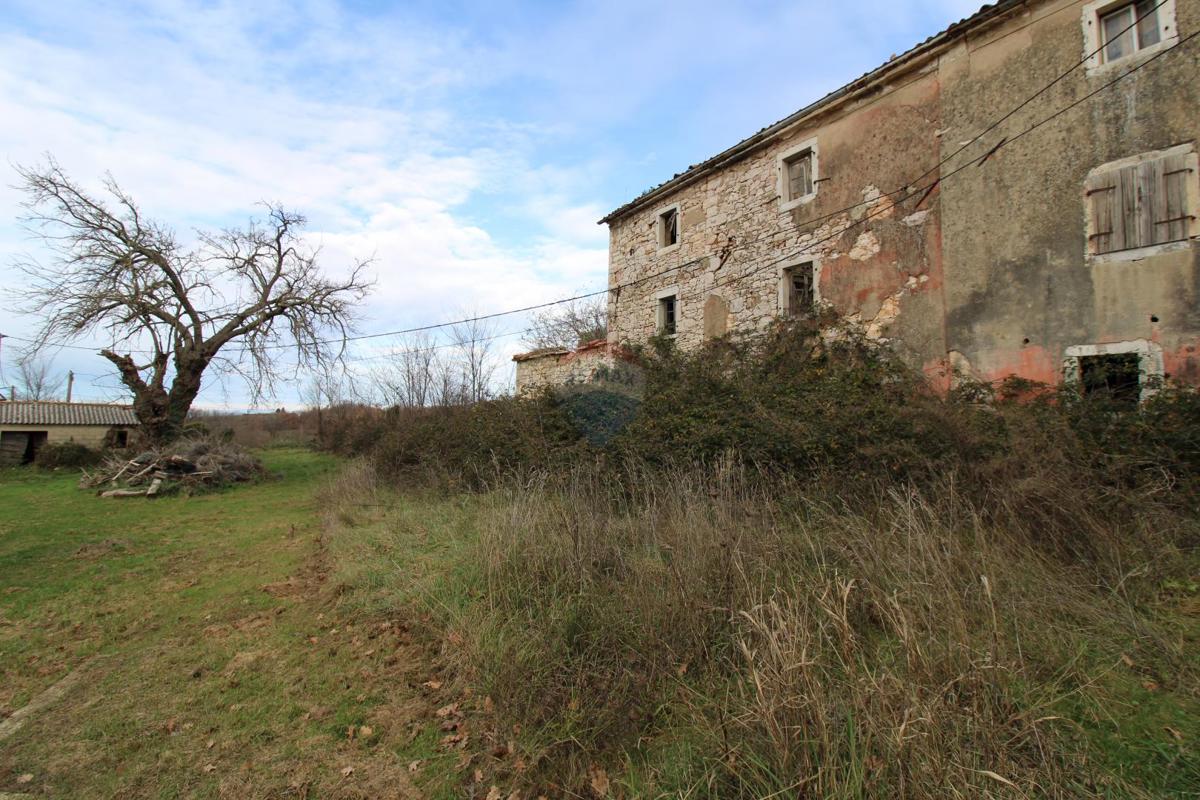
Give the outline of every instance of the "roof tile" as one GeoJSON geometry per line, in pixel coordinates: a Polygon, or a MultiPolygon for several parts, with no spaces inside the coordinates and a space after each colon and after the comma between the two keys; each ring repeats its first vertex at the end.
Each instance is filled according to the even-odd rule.
{"type": "Polygon", "coordinates": [[[97,403],[69,403],[53,401],[0,401],[0,425],[77,425],[134,426],[139,423],[130,406],[97,403]]]}

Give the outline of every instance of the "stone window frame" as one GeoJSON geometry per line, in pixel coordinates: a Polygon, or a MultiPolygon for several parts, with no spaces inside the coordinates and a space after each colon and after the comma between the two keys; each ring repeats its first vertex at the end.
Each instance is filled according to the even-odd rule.
{"type": "Polygon", "coordinates": [[[1139,357],[1139,402],[1143,402],[1151,397],[1161,389],[1165,374],[1162,348],[1159,344],[1145,339],[1138,339],[1112,343],[1089,344],[1069,346],[1065,348],[1062,363],[1064,384],[1069,387],[1078,387],[1082,379],[1081,370],[1081,358],[1097,356],[1135,354],[1139,357]]]}
{"type": "Polygon", "coordinates": [[[777,275],[777,295],[778,313],[781,318],[787,316],[790,285],[787,279],[789,271],[805,264],[811,264],[813,272],[813,306],[814,310],[821,308],[822,300],[820,288],[821,260],[814,256],[800,256],[788,260],[780,264],[777,275]]]}
{"type": "Polygon", "coordinates": [[[779,199],[779,212],[785,212],[811,202],[817,195],[819,187],[819,154],[818,137],[813,137],[790,147],[780,152],[776,158],[777,184],[776,189],[779,199]],[[796,198],[789,198],[788,191],[787,161],[796,155],[806,151],[811,151],[811,176],[813,189],[810,193],[796,198]]]}
{"type": "Polygon", "coordinates": [[[1102,37],[1100,21],[1102,17],[1127,5],[1133,4],[1134,0],[1093,0],[1082,7],[1082,25],[1084,37],[1083,55],[1087,58],[1085,68],[1088,75],[1101,74],[1109,70],[1137,63],[1164,49],[1175,45],[1179,40],[1175,9],[1175,0],[1167,0],[1157,9],[1160,39],[1157,43],[1135,51],[1114,61],[1105,60],[1101,49],[1102,37]]]}
{"type": "Polygon", "coordinates": [[[681,316],[680,311],[681,307],[679,285],[673,285],[660,290],[655,293],[655,335],[661,335],[667,338],[676,338],[680,332],[681,316]],[[662,333],[666,323],[662,301],[674,297],[675,309],[675,333],[667,334],[662,333]]]}
{"type": "Polygon", "coordinates": [[[1083,197],[1083,208],[1085,228],[1084,253],[1087,264],[1091,265],[1142,260],[1156,255],[1190,249],[1193,240],[1200,238],[1200,158],[1197,154],[1194,141],[1158,150],[1145,152],[1099,165],[1089,170],[1084,182],[1083,197]],[[1187,181],[1187,209],[1192,216],[1187,237],[1182,240],[1102,253],[1092,253],[1091,239],[1096,233],[1092,210],[1092,202],[1087,193],[1087,186],[1095,176],[1147,162],[1178,155],[1186,155],[1192,178],[1187,181]]]}
{"type": "Polygon", "coordinates": [[[658,208],[655,212],[653,224],[656,250],[658,254],[668,253],[678,248],[682,241],[682,218],[681,205],[678,201],[658,208]],[[675,211],[676,227],[676,235],[675,242],[671,244],[663,244],[664,238],[663,216],[670,211],[675,211]]]}

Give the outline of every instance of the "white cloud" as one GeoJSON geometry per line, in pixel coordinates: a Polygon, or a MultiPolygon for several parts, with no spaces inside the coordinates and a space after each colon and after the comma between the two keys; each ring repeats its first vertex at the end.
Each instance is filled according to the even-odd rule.
{"type": "MultiPolygon", "coordinates": [[[[375,257],[379,289],[364,308],[364,330],[389,330],[444,320],[463,309],[490,311],[540,302],[605,285],[607,230],[595,222],[614,204],[800,106],[888,57],[898,28],[907,37],[926,35],[973,10],[965,0],[866,3],[851,9],[802,4],[643,3],[621,0],[601,6],[481,6],[466,20],[439,6],[407,5],[360,13],[331,0],[91,1],[11,0],[0,30],[0,160],[26,165],[51,152],[77,179],[93,187],[108,170],[150,213],[181,230],[243,223],[261,200],[277,201],[309,215],[312,240],[335,271],[357,258],[375,257]],[[653,128],[652,137],[629,135],[639,124],[653,128]]],[[[11,175],[0,182],[0,256],[33,246],[11,223],[20,210],[11,175]]],[[[85,354],[64,354],[63,361],[81,372],[101,373],[105,363],[85,354]]],[[[0,316],[0,331],[27,331],[33,321],[0,316]]],[[[11,268],[0,265],[0,282],[18,281],[11,268]]],[[[501,320],[501,331],[520,326],[520,320],[501,320]]]]}
{"type": "MultiPolygon", "coordinates": [[[[365,30],[328,3],[273,8],[226,4],[204,11],[174,2],[149,9],[134,23],[113,24],[112,15],[79,7],[88,43],[66,44],[11,31],[0,35],[0,151],[10,163],[30,163],[51,152],[76,178],[93,187],[106,169],[153,215],[186,229],[242,222],[260,200],[279,201],[310,216],[310,240],[322,247],[324,261],[335,270],[358,258],[375,257],[379,288],[364,309],[364,329],[391,329],[443,320],[463,308],[492,311],[551,299],[580,285],[603,285],[606,256],[593,231],[595,206],[573,207],[565,194],[539,201],[536,169],[526,176],[520,127],[488,125],[486,138],[435,104],[409,102],[375,103],[379,96],[403,90],[406,96],[455,81],[455,42],[413,39],[383,42],[386,32],[365,30]],[[518,184],[525,190],[520,203],[532,219],[552,209],[558,213],[556,238],[528,237],[533,244],[501,246],[461,208],[471,197],[518,184]],[[319,98],[296,83],[297,65],[303,57],[305,70],[340,69],[348,86],[319,98]],[[254,35],[275,19],[305,19],[310,25],[279,32],[297,45],[265,53],[254,35]],[[487,146],[466,146],[463,142],[486,139],[487,146]],[[355,87],[369,87],[360,101],[355,87]]],[[[0,191],[0,219],[16,217],[20,195],[9,187],[0,191]]],[[[8,226],[0,227],[0,247],[14,248],[17,235],[8,226]]]]}

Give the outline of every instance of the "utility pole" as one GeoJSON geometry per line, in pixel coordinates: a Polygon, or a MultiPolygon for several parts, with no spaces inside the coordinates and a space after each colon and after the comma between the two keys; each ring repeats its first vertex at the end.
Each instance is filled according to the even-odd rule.
{"type": "Polygon", "coordinates": [[[73,371],[68,371],[66,394],[66,402],[69,403],[71,402],[74,379],[74,375],[73,371]]]}

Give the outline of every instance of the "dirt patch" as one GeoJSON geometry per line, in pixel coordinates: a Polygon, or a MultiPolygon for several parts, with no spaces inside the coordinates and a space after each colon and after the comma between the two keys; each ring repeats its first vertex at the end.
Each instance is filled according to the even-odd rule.
{"type": "Polygon", "coordinates": [[[243,633],[258,630],[272,625],[275,617],[282,608],[271,614],[258,613],[226,623],[215,623],[207,626],[202,630],[205,636],[220,638],[230,635],[235,632],[243,633]]]}
{"type": "Polygon", "coordinates": [[[293,576],[289,576],[286,580],[282,581],[265,584],[260,589],[273,597],[289,597],[304,596],[306,589],[306,583],[300,578],[293,576]]]}
{"type": "Polygon", "coordinates": [[[125,554],[131,551],[130,543],[123,539],[109,538],[97,542],[85,543],[78,548],[72,556],[77,559],[88,560],[95,560],[118,553],[125,554]]]}
{"type": "Polygon", "coordinates": [[[232,676],[240,672],[248,671],[252,671],[259,668],[263,661],[267,659],[267,654],[260,650],[254,651],[244,651],[236,653],[230,660],[222,670],[222,674],[226,676],[232,676]]]}
{"type": "Polygon", "coordinates": [[[274,597],[315,599],[321,594],[330,573],[329,556],[328,549],[323,536],[318,536],[313,539],[314,549],[296,574],[288,576],[285,580],[265,584],[261,586],[261,590],[274,597]]]}

